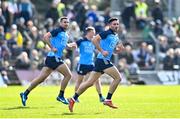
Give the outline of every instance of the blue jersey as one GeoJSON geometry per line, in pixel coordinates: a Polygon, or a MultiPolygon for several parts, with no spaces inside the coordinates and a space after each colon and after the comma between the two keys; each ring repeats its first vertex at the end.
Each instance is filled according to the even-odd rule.
{"type": "Polygon", "coordinates": [[[108,56],[105,57],[101,54],[103,53],[98,53],[97,58],[101,59],[110,60],[114,50],[116,46],[119,41],[118,35],[114,33],[110,28],[109,30],[102,32],[99,34],[101,38],[100,43],[100,47],[104,50],[109,52],[108,56]]]}
{"type": "Polygon", "coordinates": [[[92,65],[94,64],[94,60],[93,62],[94,58],[94,53],[95,47],[91,41],[86,38],[82,39],[81,39],[76,42],[76,43],[79,48],[80,57],[79,64],[92,65]]]}
{"type": "Polygon", "coordinates": [[[52,37],[50,41],[51,46],[57,49],[57,52],[50,51],[47,56],[51,56],[50,57],[54,56],[60,58],[62,57],[63,53],[63,51],[66,47],[68,40],[68,35],[62,27],[58,27],[60,28],[51,31],[51,35],[52,37]]]}

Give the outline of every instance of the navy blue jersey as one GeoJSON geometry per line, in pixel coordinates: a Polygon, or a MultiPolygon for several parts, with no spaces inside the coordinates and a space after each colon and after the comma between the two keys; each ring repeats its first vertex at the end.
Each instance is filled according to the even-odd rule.
{"type": "Polygon", "coordinates": [[[82,39],[81,39],[76,42],[77,45],[79,49],[80,57],[79,64],[91,65],[94,64],[94,60],[93,62],[94,57],[94,53],[95,47],[91,41],[86,38],[82,39]]]}
{"type": "Polygon", "coordinates": [[[100,47],[104,50],[109,52],[108,56],[105,57],[101,54],[103,53],[98,53],[97,58],[101,59],[110,60],[112,56],[114,50],[116,46],[119,41],[118,35],[114,33],[110,28],[109,30],[102,32],[99,34],[101,38],[100,43],[100,47]]]}
{"type": "Polygon", "coordinates": [[[61,58],[63,54],[63,51],[66,47],[68,40],[68,35],[63,28],[59,27],[58,29],[53,30],[50,32],[52,37],[50,40],[50,42],[51,46],[57,49],[57,52],[50,51],[47,56],[51,56],[51,57],[53,56],[61,58]]]}

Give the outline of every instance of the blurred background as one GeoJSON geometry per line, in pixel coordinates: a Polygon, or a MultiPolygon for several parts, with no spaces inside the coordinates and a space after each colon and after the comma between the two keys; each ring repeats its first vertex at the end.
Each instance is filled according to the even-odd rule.
{"type": "MultiPolygon", "coordinates": [[[[120,84],[129,85],[133,84],[146,85],[180,85],[180,10],[179,8],[180,0],[1,0],[0,3],[0,86],[21,85],[28,85],[39,73],[44,64],[44,60],[47,53],[50,49],[42,40],[43,36],[46,32],[50,31],[58,26],[58,19],[62,16],[66,16],[71,20],[68,32],[70,37],[69,42],[73,42],[82,37],[84,28],[88,26],[94,26],[98,34],[107,28],[107,22],[110,17],[118,17],[121,23],[119,32],[118,33],[120,39],[122,40],[125,47],[125,51],[119,54],[114,54],[112,61],[123,75],[123,80],[120,84]]],[[[69,84],[73,84],[76,79],[76,65],[79,59],[78,50],[65,50],[63,58],[70,68],[73,73],[73,77],[69,84]]],[[[62,79],[62,75],[54,71],[42,85],[59,85],[59,79],[62,79]]],[[[101,78],[102,84],[108,84],[111,82],[110,77],[104,74],[101,78]]]]}

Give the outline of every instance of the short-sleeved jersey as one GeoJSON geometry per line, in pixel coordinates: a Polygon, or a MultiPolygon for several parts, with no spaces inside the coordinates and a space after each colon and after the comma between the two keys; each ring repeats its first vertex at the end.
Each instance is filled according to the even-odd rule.
{"type": "Polygon", "coordinates": [[[60,28],[53,30],[50,32],[52,37],[50,41],[51,46],[55,48],[57,48],[57,52],[50,51],[47,56],[52,56],[50,57],[54,56],[60,58],[62,57],[63,51],[66,47],[68,40],[68,35],[62,27],[58,27],[60,28]]]}
{"type": "Polygon", "coordinates": [[[104,50],[109,52],[108,56],[105,57],[101,54],[103,53],[98,53],[97,58],[102,59],[110,60],[112,56],[114,50],[118,42],[120,41],[117,34],[115,34],[110,28],[109,30],[102,32],[99,34],[101,38],[100,43],[100,47],[104,50]]]}
{"type": "Polygon", "coordinates": [[[93,62],[94,58],[94,53],[95,47],[91,41],[86,38],[82,39],[81,39],[76,42],[77,45],[79,49],[80,57],[79,64],[92,65],[94,64],[94,60],[93,62]]]}

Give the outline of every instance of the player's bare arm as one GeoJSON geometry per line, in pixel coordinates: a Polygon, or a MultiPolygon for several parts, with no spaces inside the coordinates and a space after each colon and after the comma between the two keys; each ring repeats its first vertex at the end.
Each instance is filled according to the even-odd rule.
{"type": "Polygon", "coordinates": [[[57,49],[51,46],[50,41],[51,33],[49,32],[45,34],[44,37],[44,41],[46,42],[53,52],[57,52],[57,49]]]}
{"type": "Polygon", "coordinates": [[[108,51],[104,51],[100,46],[100,42],[101,38],[99,34],[95,36],[92,41],[95,46],[98,50],[98,51],[102,53],[103,56],[107,56],[109,54],[108,51]]]}

